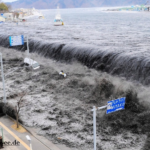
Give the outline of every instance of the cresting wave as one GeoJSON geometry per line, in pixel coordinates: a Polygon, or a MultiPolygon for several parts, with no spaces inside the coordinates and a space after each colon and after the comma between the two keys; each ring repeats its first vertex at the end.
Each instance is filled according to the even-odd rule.
{"type": "MultiPolygon", "coordinates": [[[[145,85],[149,85],[150,81],[150,60],[147,54],[141,54],[141,52],[137,51],[135,52],[131,51],[129,52],[123,51],[107,50],[109,51],[104,50],[99,47],[93,47],[89,45],[77,45],[60,43],[54,42],[56,43],[52,43],[49,41],[43,41],[32,39],[31,38],[29,43],[30,51],[31,52],[35,52],[44,57],[48,58],[52,58],[60,61],[71,62],[72,60],[76,60],[89,67],[92,68],[103,71],[103,72],[107,72],[113,75],[119,75],[119,76],[127,78],[129,80],[135,80],[145,85]]],[[[7,36],[1,35],[0,38],[0,45],[5,47],[9,47],[9,37],[7,36]]],[[[16,46],[12,48],[14,48],[18,50],[25,51],[26,49],[26,45],[22,46],[16,46]]]]}

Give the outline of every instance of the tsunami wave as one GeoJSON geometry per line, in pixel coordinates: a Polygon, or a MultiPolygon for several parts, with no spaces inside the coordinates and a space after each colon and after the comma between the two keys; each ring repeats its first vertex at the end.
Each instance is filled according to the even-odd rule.
{"type": "MultiPolygon", "coordinates": [[[[90,68],[94,68],[113,75],[117,75],[123,77],[124,77],[129,80],[135,80],[147,86],[150,82],[150,60],[147,54],[143,55],[142,55],[140,51],[131,52],[110,50],[108,51],[104,50],[97,46],[97,47],[89,45],[83,45],[67,44],[55,42],[51,43],[50,41],[43,41],[35,39],[30,39],[29,41],[30,52],[32,53],[34,52],[46,58],[52,58],[59,61],[64,61],[68,63],[69,63],[74,60],[76,60],[90,68]]],[[[7,36],[1,35],[0,38],[0,45],[4,47],[10,47],[9,44],[9,37],[7,36]]],[[[14,48],[20,51],[25,51],[27,48],[25,43],[23,46],[16,46],[12,48],[14,48]]]]}

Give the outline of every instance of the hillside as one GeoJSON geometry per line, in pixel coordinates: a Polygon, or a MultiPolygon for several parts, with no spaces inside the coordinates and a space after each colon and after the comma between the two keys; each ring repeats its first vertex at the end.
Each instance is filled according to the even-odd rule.
{"type": "Polygon", "coordinates": [[[19,0],[15,2],[14,2],[11,4],[13,8],[19,8],[21,7],[26,8],[30,8],[34,7],[38,9],[47,9],[56,8],[56,7],[59,3],[60,8],[77,8],[96,7],[113,6],[117,6],[134,5],[141,5],[146,3],[148,1],[144,0],[110,0],[112,1],[108,0],[74,0],[76,1],[72,0],[19,0]]]}

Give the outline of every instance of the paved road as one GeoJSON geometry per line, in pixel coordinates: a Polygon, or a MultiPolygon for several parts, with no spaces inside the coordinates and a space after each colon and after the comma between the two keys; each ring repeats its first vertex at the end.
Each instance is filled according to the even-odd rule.
{"type": "MultiPolygon", "coordinates": [[[[13,119],[12,121],[9,117],[5,116],[0,118],[0,128],[3,128],[4,138],[4,142],[11,142],[11,143],[15,141],[15,140],[21,143],[20,144],[19,146],[12,145],[12,146],[5,145],[4,149],[7,150],[30,150],[29,142],[26,138],[26,135],[29,135],[31,139],[32,143],[32,150],[60,150],[59,148],[54,145],[54,144],[49,141],[47,141],[47,139],[42,138],[42,142],[40,142],[37,138],[32,135],[27,131],[28,132],[21,133],[11,128],[12,127],[10,126],[14,124],[13,119]],[[44,142],[48,143],[48,146],[43,143],[44,142]]],[[[1,136],[1,132],[0,134],[1,136]]]]}

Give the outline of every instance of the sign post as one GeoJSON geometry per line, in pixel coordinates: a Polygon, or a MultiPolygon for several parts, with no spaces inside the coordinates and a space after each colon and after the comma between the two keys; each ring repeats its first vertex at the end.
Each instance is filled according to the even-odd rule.
{"type": "Polygon", "coordinates": [[[18,35],[20,36],[10,36],[9,38],[10,46],[24,45],[24,36],[22,35],[18,35]]]}
{"type": "Polygon", "coordinates": [[[27,55],[29,58],[29,47],[28,36],[27,37],[27,55]]]}
{"type": "Polygon", "coordinates": [[[29,57],[29,41],[28,36],[28,35],[24,37],[26,37],[26,41],[23,42],[26,42],[27,48],[27,50],[25,50],[26,56],[28,59],[29,57]]]}
{"type": "Polygon", "coordinates": [[[107,114],[117,111],[124,109],[125,103],[125,97],[121,97],[123,98],[115,99],[117,100],[108,101],[108,104],[104,106],[96,108],[94,105],[92,110],[93,112],[93,136],[94,138],[93,137],[94,143],[94,150],[96,150],[96,112],[97,108],[99,110],[106,108],[107,108],[106,114],[107,114]]]}
{"type": "Polygon", "coordinates": [[[96,108],[97,107],[93,106],[93,126],[94,140],[94,150],[96,150],[96,108]]]}
{"type": "Polygon", "coordinates": [[[117,99],[116,100],[108,101],[107,108],[106,114],[107,112],[107,114],[117,111],[124,109],[125,103],[125,97],[117,99]]]}
{"type": "Polygon", "coordinates": [[[24,36],[22,35],[18,35],[20,36],[10,36],[9,38],[10,46],[24,45],[24,42],[27,42],[27,56],[29,56],[29,47],[28,36],[26,37],[26,41],[24,41],[24,36]]]}
{"type": "Polygon", "coordinates": [[[4,94],[3,98],[3,102],[6,103],[6,96],[5,83],[4,77],[3,66],[2,54],[0,52],[0,56],[1,68],[1,73],[3,84],[3,90],[4,94]]]}

